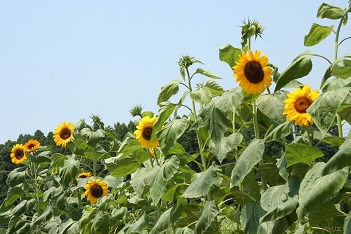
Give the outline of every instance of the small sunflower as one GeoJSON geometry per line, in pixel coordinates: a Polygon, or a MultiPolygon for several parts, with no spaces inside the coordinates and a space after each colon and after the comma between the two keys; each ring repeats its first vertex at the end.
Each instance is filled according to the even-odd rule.
{"type": "Polygon", "coordinates": [[[76,177],[81,178],[87,178],[91,176],[91,172],[83,172],[81,173],[76,177]]]}
{"type": "Polygon", "coordinates": [[[40,145],[40,143],[36,140],[29,140],[24,146],[24,147],[27,152],[31,152],[36,150],[40,145]]]}
{"type": "Polygon", "coordinates": [[[285,108],[283,114],[287,114],[286,119],[291,122],[293,122],[293,120],[296,125],[304,126],[308,126],[313,124],[314,123],[311,117],[306,111],[309,106],[320,96],[320,93],[316,90],[311,91],[311,87],[307,85],[306,84],[303,88],[299,87],[298,89],[287,94],[288,98],[284,100],[285,104],[285,108]]]}
{"type": "Polygon", "coordinates": [[[27,160],[28,159],[26,154],[25,151],[25,147],[21,144],[17,144],[12,148],[10,156],[12,161],[12,163],[16,164],[20,164],[27,160]]]}
{"type": "Polygon", "coordinates": [[[73,140],[73,133],[74,127],[73,123],[69,122],[67,123],[64,121],[55,129],[54,134],[54,139],[55,143],[59,146],[66,147],[66,144],[71,141],[73,140]]]}
{"type": "Polygon", "coordinates": [[[108,194],[109,192],[107,184],[102,180],[95,179],[90,181],[83,187],[86,189],[86,190],[84,194],[91,203],[95,203],[99,198],[108,194]]]}
{"type": "Polygon", "coordinates": [[[239,57],[239,60],[237,61],[235,66],[233,66],[234,76],[236,78],[236,82],[239,82],[239,86],[243,88],[246,93],[253,94],[258,94],[264,92],[265,88],[270,86],[272,82],[272,69],[267,66],[268,62],[268,58],[266,55],[260,56],[261,51],[259,50],[256,51],[255,54],[250,50],[247,55],[244,51],[239,57]]]}
{"type": "Polygon", "coordinates": [[[149,116],[144,116],[137,127],[137,130],[134,131],[134,135],[135,134],[137,139],[141,144],[143,148],[157,148],[159,144],[158,139],[156,138],[151,142],[150,143],[153,127],[153,126],[157,119],[157,117],[150,118],[149,116]]]}

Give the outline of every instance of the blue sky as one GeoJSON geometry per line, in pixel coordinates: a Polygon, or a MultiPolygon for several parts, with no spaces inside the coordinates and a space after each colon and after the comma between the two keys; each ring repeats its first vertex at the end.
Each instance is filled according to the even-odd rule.
{"type": "MultiPolygon", "coordinates": [[[[240,47],[240,28],[242,21],[248,18],[255,19],[265,26],[263,40],[259,39],[253,43],[252,49],[259,49],[269,57],[270,62],[283,71],[297,55],[307,50],[323,55],[332,60],[334,35],[317,46],[308,48],[303,45],[304,37],[308,32],[313,22],[328,26],[337,22],[316,18],[317,9],[323,1],[252,1],[205,1],[128,1],[106,0],[102,1],[82,0],[45,1],[41,0],[0,1],[0,65],[2,114],[0,124],[0,144],[9,140],[16,140],[19,134],[33,134],[38,128],[45,134],[54,130],[61,121],[70,121],[75,123],[81,119],[91,122],[90,115],[99,115],[106,126],[133,120],[128,111],[137,104],[142,106],[145,110],[158,111],[156,103],[160,88],[174,79],[180,78],[177,62],[182,55],[194,56],[205,64],[203,68],[224,79],[217,82],[226,90],[237,86],[228,65],[218,59],[218,49],[227,44],[240,47]]],[[[301,81],[318,90],[321,77],[329,64],[317,57],[313,58],[314,70],[301,81]]],[[[345,1],[329,1],[330,4],[346,7],[349,3],[345,1]]],[[[340,55],[345,54],[348,45],[344,44],[340,49],[340,55]]],[[[199,82],[206,79],[199,77],[199,82]]]]}

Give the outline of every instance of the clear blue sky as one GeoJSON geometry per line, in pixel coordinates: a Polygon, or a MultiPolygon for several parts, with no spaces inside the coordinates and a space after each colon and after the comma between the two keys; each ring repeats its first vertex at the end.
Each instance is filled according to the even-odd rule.
{"type": "MultiPolygon", "coordinates": [[[[316,0],[310,1],[233,1],[213,0],[189,1],[184,0],[172,1],[62,0],[56,1],[32,0],[0,1],[0,59],[1,99],[0,144],[10,140],[16,140],[19,134],[33,134],[38,128],[45,134],[54,130],[61,121],[70,121],[75,123],[82,118],[91,123],[89,116],[98,114],[106,125],[133,120],[128,111],[135,105],[139,104],[147,110],[158,111],[156,103],[160,88],[174,79],[180,77],[177,62],[181,55],[192,55],[206,64],[201,67],[223,78],[218,83],[225,89],[237,87],[230,68],[218,59],[218,49],[228,43],[236,47],[240,47],[240,26],[246,18],[256,19],[265,26],[264,40],[259,39],[253,45],[253,49],[259,49],[269,57],[270,62],[279,67],[279,71],[283,71],[297,55],[309,49],[313,52],[325,55],[332,60],[333,36],[316,47],[306,48],[303,44],[304,35],[308,33],[313,22],[330,26],[333,22],[316,18],[317,9],[323,1],[316,0]]],[[[302,81],[318,89],[320,80],[328,64],[320,58],[313,58],[315,71],[302,81]]],[[[348,1],[328,1],[328,3],[346,8],[348,1]]],[[[346,42],[341,51],[346,51],[346,42]]],[[[200,83],[204,78],[198,77],[200,83]]]]}

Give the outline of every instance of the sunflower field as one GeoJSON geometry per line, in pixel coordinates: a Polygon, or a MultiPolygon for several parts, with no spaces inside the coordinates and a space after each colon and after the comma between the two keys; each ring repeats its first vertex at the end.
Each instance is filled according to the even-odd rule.
{"type": "Polygon", "coordinates": [[[33,139],[24,144],[15,144],[9,156],[14,164],[20,165],[8,174],[7,183],[9,189],[0,209],[0,233],[102,233],[170,233],[179,234],[222,233],[226,234],[237,233],[297,233],[351,233],[351,184],[349,179],[351,162],[351,134],[342,127],[351,123],[351,54],[338,55],[339,46],[351,37],[339,38],[340,32],[344,29],[349,32],[348,15],[351,11],[351,1],[346,8],[323,3],[317,11],[317,17],[330,20],[332,26],[313,24],[304,39],[304,46],[313,47],[328,37],[335,37],[334,58],[330,59],[307,50],[298,55],[284,71],[278,73],[278,68],[269,62],[269,57],[259,50],[251,50],[253,40],[261,37],[264,29],[257,20],[247,20],[241,27],[240,49],[228,44],[219,49],[219,59],[228,64],[237,83],[229,90],[224,90],[215,80],[222,79],[202,68],[202,62],[190,56],[182,56],[178,63],[181,78],[173,80],[162,87],[157,99],[158,113],[152,113],[136,105],[130,112],[136,119],[136,129],[120,140],[113,129],[98,122],[91,126],[83,121],[76,123],[64,121],[58,124],[53,134],[56,145],[70,150],[68,154],[51,153],[50,148],[33,139]],[[308,75],[313,68],[312,59],[316,58],[326,60],[329,64],[320,80],[320,88],[301,83],[298,79],[308,75]],[[194,131],[199,151],[190,154],[178,140],[187,131],[194,131]],[[205,83],[195,83],[193,78],[199,76],[205,77],[205,83]],[[181,110],[188,113],[181,118],[177,113],[181,110]]]}

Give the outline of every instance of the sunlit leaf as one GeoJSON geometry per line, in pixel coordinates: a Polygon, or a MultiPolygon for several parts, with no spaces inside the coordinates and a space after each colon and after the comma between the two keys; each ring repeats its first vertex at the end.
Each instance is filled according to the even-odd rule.
{"type": "Polygon", "coordinates": [[[7,175],[6,184],[12,187],[24,182],[26,177],[26,167],[19,167],[14,169],[7,175]]]}
{"type": "Polygon", "coordinates": [[[195,198],[207,195],[210,191],[213,186],[220,186],[221,182],[222,182],[223,176],[220,168],[214,165],[212,165],[205,171],[194,175],[196,179],[192,181],[188,188],[186,189],[182,195],[182,197],[189,198],[195,198]]]}
{"type": "Polygon", "coordinates": [[[326,3],[322,3],[318,10],[317,17],[320,18],[337,19],[339,19],[343,17],[345,13],[344,14],[344,10],[338,7],[330,5],[326,3]]]}
{"type": "Polygon", "coordinates": [[[105,136],[105,133],[103,129],[98,129],[95,131],[94,131],[89,128],[85,128],[81,130],[81,134],[83,137],[83,138],[87,140],[89,145],[93,147],[94,146],[105,136]]]}
{"type": "Polygon", "coordinates": [[[219,56],[220,60],[227,63],[230,67],[232,69],[235,64],[236,60],[237,60],[239,55],[241,55],[242,51],[241,49],[235,48],[232,46],[228,44],[223,47],[219,49],[219,56]]]}
{"type": "Polygon", "coordinates": [[[218,210],[215,201],[208,201],[210,202],[206,202],[205,206],[198,221],[195,226],[194,233],[197,234],[201,234],[205,232],[208,228],[217,215],[218,214],[218,210]]]}
{"type": "Polygon", "coordinates": [[[143,230],[145,230],[149,222],[149,217],[146,215],[142,215],[137,221],[133,223],[131,227],[129,228],[128,233],[142,233],[143,230]]]}
{"type": "Polygon", "coordinates": [[[310,115],[314,121],[315,124],[318,128],[322,134],[322,137],[324,137],[328,130],[332,125],[336,116],[337,111],[340,106],[348,94],[351,89],[346,87],[335,90],[332,90],[322,94],[319,98],[312,103],[307,110],[310,115]]]}
{"type": "Polygon", "coordinates": [[[170,117],[177,106],[177,104],[172,103],[168,101],[158,104],[160,105],[160,107],[157,119],[153,126],[152,136],[151,137],[150,141],[151,141],[156,137],[156,133],[160,130],[161,130],[165,123],[169,118],[170,117]]]}
{"type": "Polygon", "coordinates": [[[234,167],[232,171],[231,178],[230,187],[236,186],[252,169],[261,159],[264,151],[265,146],[264,145],[264,141],[260,139],[253,139],[244,151],[240,156],[234,167]]]}
{"type": "Polygon", "coordinates": [[[297,214],[300,221],[317,205],[322,205],[324,201],[325,201],[340,190],[343,187],[348,175],[348,167],[345,167],[342,169],[324,176],[321,172],[325,166],[325,163],[321,162],[316,162],[310,170],[308,170],[304,178],[301,183],[299,191],[299,206],[297,210],[297,214]]]}
{"type": "Polygon", "coordinates": [[[250,234],[257,234],[257,230],[260,223],[259,219],[266,213],[262,208],[259,201],[251,203],[249,203],[244,206],[241,213],[241,219],[240,217],[241,224],[245,233],[250,234]]]}
{"type": "Polygon", "coordinates": [[[211,91],[208,89],[204,87],[201,87],[197,89],[190,92],[190,96],[193,101],[197,102],[202,105],[202,106],[207,104],[211,101],[212,95],[211,91]]]}
{"type": "Polygon", "coordinates": [[[333,203],[329,202],[326,202],[322,204],[318,206],[317,206],[309,213],[308,218],[309,221],[311,225],[321,224],[325,224],[328,222],[328,218],[329,219],[340,216],[344,216],[344,213],[337,209],[335,205],[333,203]]]}
{"type": "Polygon", "coordinates": [[[346,217],[344,223],[343,229],[344,233],[351,233],[351,210],[346,217]]]}
{"type": "Polygon", "coordinates": [[[313,24],[312,24],[311,28],[308,34],[306,35],[305,36],[304,41],[304,45],[307,46],[312,46],[316,45],[323,40],[329,36],[333,30],[334,26],[333,25],[329,27],[327,26],[323,26],[315,23],[313,24]]]}
{"type": "Polygon", "coordinates": [[[67,187],[70,183],[76,183],[76,179],[78,171],[79,163],[78,161],[73,158],[75,157],[70,157],[64,161],[64,165],[60,170],[59,174],[60,174],[62,184],[67,187]]]}
{"type": "Polygon", "coordinates": [[[178,93],[179,89],[179,85],[181,82],[177,79],[172,81],[167,85],[163,86],[161,89],[161,91],[158,97],[157,103],[158,105],[163,102],[168,101],[170,97],[178,93]]]}
{"type": "Polygon", "coordinates": [[[312,53],[309,51],[307,51],[297,56],[292,62],[287,69],[283,71],[281,75],[276,84],[275,91],[275,92],[281,89],[282,88],[291,81],[305,76],[309,74],[309,73],[312,69],[312,64],[311,57],[312,53]]]}
{"type": "Polygon", "coordinates": [[[211,91],[213,97],[220,96],[222,93],[223,95],[224,90],[223,89],[219,84],[212,80],[208,80],[204,86],[205,87],[211,91]]]}
{"type": "Polygon", "coordinates": [[[346,79],[351,77],[351,55],[348,54],[335,60],[331,66],[331,75],[339,78],[346,79]]]}
{"type": "Polygon", "coordinates": [[[109,221],[109,216],[105,213],[101,213],[97,215],[96,215],[92,221],[91,229],[91,233],[108,233],[109,231],[110,222],[109,221]]]}
{"type": "Polygon", "coordinates": [[[339,109],[338,112],[338,113],[341,117],[341,118],[346,120],[350,125],[351,123],[351,104],[342,104],[339,109]]]}
{"type": "Polygon", "coordinates": [[[125,138],[120,146],[118,150],[118,154],[119,153],[121,158],[122,158],[129,155],[136,150],[140,149],[142,148],[140,143],[137,139],[129,137],[125,137],[125,138]]]}
{"type": "Polygon", "coordinates": [[[285,150],[286,154],[285,156],[287,164],[287,168],[295,164],[299,163],[303,163],[309,165],[311,165],[314,160],[324,155],[322,151],[321,151],[317,148],[313,146],[301,143],[294,143],[290,144],[285,144],[285,150]]]}
{"type": "Polygon", "coordinates": [[[211,140],[210,143],[210,149],[213,154],[216,155],[220,163],[222,163],[223,160],[231,150],[235,149],[241,142],[243,138],[243,136],[241,133],[235,132],[230,135],[226,137],[222,137],[222,138],[219,144],[214,144],[211,140]]]}
{"type": "Polygon", "coordinates": [[[257,106],[259,110],[269,118],[275,121],[279,124],[280,124],[286,121],[286,117],[282,114],[284,110],[285,105],[284,100],[287,99],[287,91],[278,91],[277,93],[271,94],[261,95],[257,100],[257,106]]]}
{"type": "Polygon", "coordinates": [[[284,122],[276,127],[266,136],[265,141],[274,141],[272,140],[280,141],[290,134],[292,130],[292,126],[291,122],[284,122]]]}
{"type": "Polygon", "coordinates": [[[197,68],[197,69],[194,74],[201,74],[210,78],[215,79],[223,79],[219,77],[214,75],[210,72],[201,68],[197,68]]]}
{"type": "Polygon", "coordinates": [[[169,228],[172,224],[176,222],[179,217],[181,213],[180,212],[176,212],[175,207],[171,207],[162,214],[158,219],[156,223],[150,232],[150,234],[158,234],[163,232],[169,228]]]}

